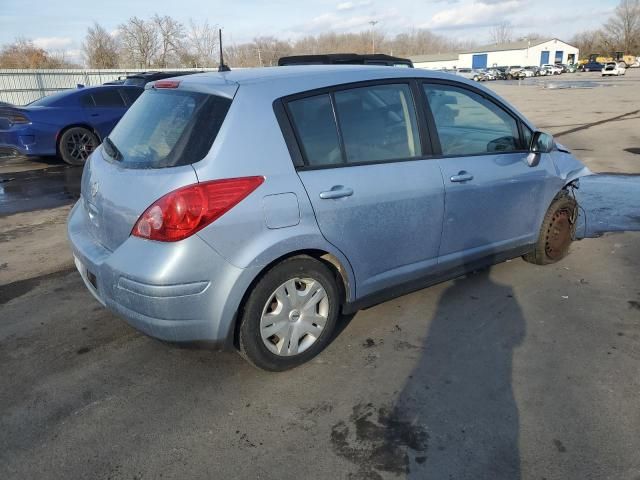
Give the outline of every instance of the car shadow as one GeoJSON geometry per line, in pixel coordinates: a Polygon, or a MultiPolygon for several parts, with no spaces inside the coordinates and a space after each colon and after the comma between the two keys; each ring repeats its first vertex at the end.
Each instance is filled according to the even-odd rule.
{"type": "MultiPolygon", "coordinates": [[[[521,344],[526,334],[525,319],[511,287],[492,278],[491,267],[453,281],[440,298],[436,313],[423,343],[414,347],[422,352],[417,363],[395,403],[392,417],[424,429],[423,444],[408,450],[405,461],[407,478],[424,479],[467,479],[516,480],[520,478],[519,428],[519,413],[512,386],[513,350],[521,344]],[[469,297],[475,307],[469,309],[469,297]]],[[[390,433],[386,440],[388,450],[397,450],[395,435],[390,433]]]]}

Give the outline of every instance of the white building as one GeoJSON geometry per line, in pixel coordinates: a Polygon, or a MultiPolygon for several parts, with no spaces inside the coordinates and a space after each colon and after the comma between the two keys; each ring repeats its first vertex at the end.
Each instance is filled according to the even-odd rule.
{"type": "Polygon", "coordinates": [[[537,66],[552,63],[577,63],[579,56],[579,50],[575,47],[558,39],[553,38],[545,40],[526,40],[502,44],[487,45],[460,52],[448,54],[422,55],[410,57],[415,67],[431,69],[474,68],[485,68],[495,66],[537,66]]]}

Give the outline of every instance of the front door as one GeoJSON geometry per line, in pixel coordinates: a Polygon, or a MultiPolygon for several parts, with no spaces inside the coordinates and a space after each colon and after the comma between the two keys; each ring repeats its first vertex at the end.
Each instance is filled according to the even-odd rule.
{"type": "Polygon", "coordinates": [[[554,182],[555,171],[549,155],[544,155],[538,166],[530,167],[527,162],[528,146],[532,133],[523,125],[526,133],[521,136],[517,118],[501,106],[479,93],[466,88],[442,83],[426,83],[424,87],[442,156],[439,161],[445,185],[445,212],[440,250],[440,263],[442,268],[456,267],[473,260],[494,255],[499,252],[525,247],[533,243],[538,234],[540,211],[549,187],[557,188],[554,182]]]}
{"type": "Polygon", "coordinates": [[[306,163],[298,172],[310,198],[321,233],[347,257],[355,273],[357,298],[361,298],[386,288],[420,278],[437,264],[444,208],[444,188],[438,161],[424,158],[411,89],[409,83],[385,83],[341,90],[292,100],[287,105],[306,163]]]}

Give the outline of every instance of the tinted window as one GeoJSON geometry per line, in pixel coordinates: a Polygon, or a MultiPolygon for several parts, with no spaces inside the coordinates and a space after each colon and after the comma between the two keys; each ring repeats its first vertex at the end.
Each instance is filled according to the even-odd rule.
{"type": "Polygon", "coordinates": [[[108,137],[119,151],[120,157],[110,147],[109,142],[105,142],[105,151],[114,158],[118,158],[124,165],[134,168],[158,168],[196,163],[205,157],[212,145],[223,122],[231,103],[229,99],[207,94],[177,90],[147,89],[130,108],[108,137]]]}
{"type": "Polygon", "coordinates": [[[306,162],[312,166],[319,166],[343,163],[342,157],[330,96],[326,94],[288,102],[288,106],[299,138],[306,162]]]}
{"type": "Polygon", "coordinates": [[[130,105],[143,93],[144,89],[140,88],[124,88],[119,91],[123,94],[122,95],[126,98],[128,104],[130,105]]]}
{"type": "Polygon", "coordinates": [[[478,94],[465,89],[444,85],[433,85],[425,84],[424,88],[435,122],[443,155],[471,155],[476,154],[515,151],[521,149],[517,124],[516,120],[504,110],[478,94]]]}
{"type": "Polygon", "coordinates": [[[408,85],[401,84],[397,85],[381,85],[344,90],[335,93],[335,103],[346,154],[346,163],[370,162],[414,157],[420,155],[420,145],[416,119],[411,92],[408,85]]]}
{"type": "Polygon", "coordinates": [[[91,92],[96,106],[99,107],[125,107],[124,101],[120,95],[117,89],[113,88],[101,88],[91,92]]]}
{"type": "Polygon", "coordinates": [[[91,94],[87,94],[80,97],[80,102],[83,107],[95,107],[95,103],[92,95],[91,94]]]}

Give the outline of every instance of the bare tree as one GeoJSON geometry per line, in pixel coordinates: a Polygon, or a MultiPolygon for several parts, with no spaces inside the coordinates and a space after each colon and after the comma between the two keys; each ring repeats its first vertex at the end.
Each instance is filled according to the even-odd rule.
{"type": "Polygon", "coordinates": [[[207,19],[200,24],[190,19],[184,50],[182,54],[183,59],[187,59],[188,63],[195,67],[212,67],[218,63],[218,28],[214,25],[210,25],[207,19]]]}
{"type": "Polygon", "coordinates": [[[495,44],[499,44],[508,43],[512,41],[513,35],[513,30],[509,23],[505,21],[506,22],[501,22],[495,25],[491,28],[490,33],[491,42],[495,44]]]}
{"type": "Polygon", "coordinates": [[[88,27],[86,36],[82,46],[83,54],[86,64],[91,68],[114,68],[118,66],[118,43],[116,39],[99,24],[96,21],[93,26],[88,27]]]}
{"type": "Polygon", "coordinates": [[[124,24],[120,25],[119,29],[121,40],[123,55],[129,64],[138,67],[150,67],[156,62],[158,53],[160,50],[160,40],[158,32],[153,21],[146,21],[137,17],[132,17],[124,24]]]}
{"type": "Polygon", "coordinates": [[[26,69],[45,68],[63,68],[69,66],[63,55],[58,54],[54,55],[47,51],[34,45],[31,40],[24,38],[18,38],[12,44],[4,45],[0,50],[0,68],[22,68],[26,69]]]}
{"type": "Polygon", "coordinates": [[[614,45],[614,48],[618,48],[626,53],[631,53],[640,48],[640,0],[621,0],[615,9],[613,15],[607,22],[604,29],[605,35],[611,37],[607,43],[614,45]]]}
{"type": "Polygon", "coordinates": [[[157,62],[158,66],[165,68],[171,65],[175,65],[180,63],[179,57],[179,53],[183,46],[182,44],[185,37],[185,29],[183,25],[171,17],[167,16],[160,16],[157,14],[152,17],[151,21],[154,25],[158,32],[159,46],[157,58],[157,62]]]}

